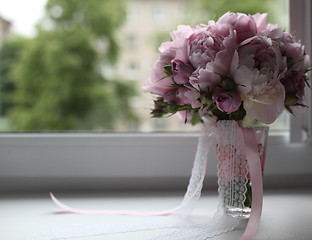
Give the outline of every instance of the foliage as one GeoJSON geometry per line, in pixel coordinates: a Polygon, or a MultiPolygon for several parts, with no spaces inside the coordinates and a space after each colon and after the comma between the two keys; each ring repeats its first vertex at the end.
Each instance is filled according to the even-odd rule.
{"type": "Polygon", "coordinates": [[[83,29],[88,31],[90,39],[95,38],[103,41],[107,44],[108,56],[109,60],[116,60],[118,48],[114,35],[115,30],[122,25],[125,15],[125,5],[123,0],[87,0],[89,1],[81,0],[49,0],[46,6],[47,13],[49,17],[53,22],[54,29],[64,30],[77,29],[83,29]]]}
{"type": "Polygon", "coordinates": [[[0,56],[0,111],[0,115],[7,115],[8,111],[13,105],[12,93],[14,92],[15,86],[14,82],[10,73],[14,67],[15,63],[19,58],[21,51],[27,42],[27,38],[17,37],[7,42],[1,47],[0,56]]]}
{"type": "Polygon", "coordinates": [[[94,68],[96,53],[89,45],[87,36],[79,31],[62,32],[62,31],[45,32],[41,31],[39,35],[29,43],[24,50],[20,60],[17,64],[13,74],[16,86],[15,101],[16,107],[10,112],[17,130],[57,129],[59,130],[70,129],[75,126],[75,119],[82,117],[92,105],[93,97],[92,95],[93,89],[99,80],[99,76],[94,72],[94,68]]]}
{"type": "Polygon", "coordinates": [[[228,0],[198,0],[200,4],[201,9],[208,12],[212,19],[216,20],[220,17],[225,13],[229,11],[234,12],[240,12],[248,14],[264,13],[265,12],[269,13],[269,17],[273,16],[274,15],[274,11],[271,6],[269,8],[269,4],[273,5],[272,1],[268,0],[264,0],[260,1],[256,0],[242,0],[238,1],[228,0]]]}
{"type": "Polygon", "coordinates": [[[121,0],[92,1],[72,0],[65,1],[49,0],[46,6],[48,17],[39,24],[37,37],[28,40],[26,44],[18,46],[19,54],[8,55],[9,47],[2,49],[3,62],[11,61],[4,75],[14,87],[11,107],[6,110],[12,122],[14,130],[24,131],[61,130],[93,130],[97,129],[104,130],[114,129],[119,122],[134,121],[138,120],[129,103],[132,97],[136,94],[133,87],[126,83],[116,80],[105,80],[100,72],[102,61],[111,62],[116,61],[118,50],[114,35],[116,28],[122,24],[124,17],[124,6],[121,0]],[[106,51],[98,48],[104,44],[106,51]]]}
{"type": "Polygon", "coordinates": [[[134,112],[131,107],[131,97],[137,96],[137,88],[134,84],[130,84],[121,80],[115,80],[111,81],[107,81],[105,84],[105,88],[101,88],[95,89],[94,95],[97,99],[95,104],[85,116],[80,120],[78,124],[80,129],[90,129],[95,130],[102,129],[105,122],[105,129],[116,129],[116,123],[121,124],[125,129],[129,129],[132,124],[136,124],[139,120],[138,116],[134,112]]]}
{"type": "Polygon", "coordinates": [[[268,22],[275,23],[285,28],[286,26],[285,18],[284,17],[287,11],[287,7],[286,0],[240,0],[236,1],[230,0],[196,0],[194,6],[198,8],[197,11],[203,13],[203,19],[200,20],[204,22],[202,23],[207,23],[207,18],[216,20],[220,17],[225,13],[229,11],[232,12],[240,12],[248,14],[264,13],[268,13],[268,22]]]}

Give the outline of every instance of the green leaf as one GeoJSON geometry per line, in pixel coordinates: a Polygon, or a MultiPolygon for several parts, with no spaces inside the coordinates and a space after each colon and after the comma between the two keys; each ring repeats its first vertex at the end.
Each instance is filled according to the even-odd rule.
{"type": "Polygon", "coordinates": [[[293,63],[292,57],[287,56],[286,59],[287,64],[287,68],[291,68],[291,67],[293,63]]]}
{"type": "Polygon", "coordinates": [[[200,116],[198,112],[194,112],[193,115],[191,122],[191,123],[193,126],[200,122],[201,122],[201,120],[200,116]]]}
{"type": "Polygon", "coordinates": [[[308,108],[310,107],[304,104],[298,103],[297,103],[293,105],[295,106],[299,106],[307,108],[308,108]]]}
{"type": "Polygon", "coordinates": [[[306,76],[304,76],[304,80],[307,86],[310,88],[310,85],[308,81],[309,81],[308,77],[306,76]]]}
{"type": "Polygon", "coordinates": [[[286,110],[291,114],[294,116],[294,114],[291,108],[289,107],[291,106],[285,105],[286,110]]]}
{"type": "Polygon", "coordinates": [[[174,75],[173,74],[172,70],[172,66],[169,64],[165,64],[164,68],[163,66],[163,71],[167,77],[174,75]]]}

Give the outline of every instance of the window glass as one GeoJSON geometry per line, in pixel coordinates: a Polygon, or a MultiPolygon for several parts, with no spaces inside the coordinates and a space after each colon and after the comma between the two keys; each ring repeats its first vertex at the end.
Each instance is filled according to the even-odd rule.
{"type": "MultiPolygon", "coordinates": [[[[217,18],[227,11],[238,11],[248,13],[269,12],[269,22],[276,23],[288,29],[288,0],[282,0],[247,0],[243,1],[221,0],[158,0],[96,0],[92,1],[34,0],[23,1],[13,0],[0,0],[0,131],[4,132],[80,131],[193,131],[199,128],[186,125],[175,116],[162,119],[151,119],[150,110],[153,106],[152,96],[142,91],[142,86],[148,77],[158,54],[157,49],[161,42],[170,40],[169,32],[175,29],[180,24],[188,24],[192,26],[217,18]]],[[[271,127],[275,129],[286,131],[289,127],[289,116],[285,112],[271,127]]]]}

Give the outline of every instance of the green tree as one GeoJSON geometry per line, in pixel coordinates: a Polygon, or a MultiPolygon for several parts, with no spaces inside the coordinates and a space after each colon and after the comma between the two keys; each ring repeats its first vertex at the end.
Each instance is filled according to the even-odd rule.
{"type": "Polygon", "coordinates": [[[198,5],[194,4],[195,6],[199,7],[200,11],[203,13],[203,17],[202,21],[207,22],[207,14],[210,19],[216,20],[225,13],[229,11],[234,12],[240,12],[248,14],[263,13],[269,13],[268,20],[269,22],[281,24],[284,27],[286,23],[284,22],[280,22],[280,15],[285,15],[285,12],[287,12],[286,5],[287,0],[260,0],[262,1],[256,0],[241,0],[237,1],[231,0],[196,0],[198,5]]]}
{"type": "Polygon", "coordinates": [[[137,117],[130,108],[129,99],[135,94],[134,87],[116,80],[105,80],[100,73],[100,66],[103,61],[113,62],[117,59],[118,48],[114,36],[115,29],[121,25],[124,17],[124,7],[122,0],[92,0],[88,1],[80,0],[49,0],[46,6],[47,17],[38,27],[38,34],[35,38],[28,41],[15,65],[12,75],[15,84],[14,103],[9,115],[16,130],[28,131],[39,130],[104,129],[113,129],[119,121],[137,121],[137,117]],[[48,22],[50,27],[46,28],[48,22]]]}
{"type": "Polygon", "coordinates": [[[13,101],[12,96],[15,89],[15,85],[10,73],[14,67],[14,65],[19,58],[21,52],[28,39],[20,37],[16,37],[7,42],[5,42],[0,51],[0,116],[4,116],[8,114],[8,110],[13,107],[13,101]]]}
{"type": "MultiPolygon", "coordinates": [[[[117,28],[123,24],[125,18],[126,12],[124,0],[72,0],[49,0],[46,5],[47,16],[53,23],[54,29],[64,30],[77,29],[83,29],[88,31],[90,39],[103,41],[107,46],[107,57],[111,60],[116,60],[118,50],[118,46],[115,39],[114,34],[117,28]]],[[[39,25],[39,28],[44,27],[39,25]]]]}

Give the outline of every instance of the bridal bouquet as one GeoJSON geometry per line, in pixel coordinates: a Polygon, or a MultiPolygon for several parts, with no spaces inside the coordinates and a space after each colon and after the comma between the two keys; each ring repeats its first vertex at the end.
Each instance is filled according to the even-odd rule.
{"type": "Polygon", "coordinates": [[[241,13],[235,13],[227,12],[217,22],[209,21],[207,25],[202,24],[192,28],[188,26],[178,26],[177,30],[171,33],[171,41],[162,43],[159,49],[159,58],[153,67],[151,75],[144,87],[145,91],[156,95],[152,112],[153,117],[161,117],[177,113],[186,122],[194,124],[200,122],[203,116],[212,118],[216,120],[241,120],[246,116],[266,124],[274,122],[281,112],[285,109],[292,113],[295,107],[305,107],[303,100],[305,86],[308,85],[306,74],[310,65],[309,57],[306,53],[303,45],[295,41],[289,33],[283,31],[279,26],[266,23],[267,14],[261,14],[249,15],[241,13]]]}

